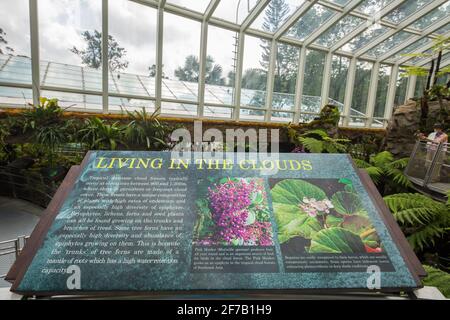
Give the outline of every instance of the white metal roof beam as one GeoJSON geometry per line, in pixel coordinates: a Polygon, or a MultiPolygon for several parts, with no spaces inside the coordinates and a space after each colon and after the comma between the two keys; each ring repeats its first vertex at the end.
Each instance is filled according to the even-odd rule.
{"type": "Polygon", "coordinates": [[[370,27],[372,25],[376,23],[380,23],[381,18],[382,18],[401,4],[404,0],[395,0],[386,6],[381,10],[377,16],[373,17],[368,16],[363,19],[367,19],[367,22],[362,24],[343,38],[334,44],[330,49],[331,51],[335,51],[347,43],[370,27]]]}
{"type": "Polygon", "coordinates": [[[342,12],[334,14],[334,16],[330,19],[329,19],[321,26],[304,40],[304,45],[307,46],[313,42],[331,27],[347,15],[363,1],[364,0],[352,0],[343,8],[342,12]]]}
{"type": "Polygon", "coordinates": [[[281,36],[287,32],[298,20],[301,16],[307,12],[318,0],[312,0],[304,3],[289,17],[275,33],[274,35],[274,39],[278,40],[281,36]]]}
{"type": "Polygon", "coordinates": [[[421,18],[447,1],[448,0],[434,0],[420,9],[398,24],[398,26],[394,29],[390,30],[372,41],[356,52],[354,53],[357,58],[359,57],[389,38],[394,35],[401,31],[421,18]]]}
{"type": "Polygon", "coordinates": [[[205,11],[204,17],[204,21],[208,21],[209,20],[216,9],[220,2],[220,0],[211,0],[208,6],[205,11]]]}
{"type": "Polygon", "coordinates": [[[393,56],[402,50],[406,48],[421,39],[431,34],[442,27],[448,24],[448,20],[444,19],[432,25],[426,29],[421,32],[423,33],[419,36],[412,37],[409,39],[405,41],[400,45],[393,48],[386,54],[378,58],[379,61],[383,61],[389,57],[393,56]]]}
{"type": "Polygon", "coordinates": [[[249,27],[256,19],[261,12],[263,11],[270,1],[271,0],[259,0],[259,1],[244,20],[241,25],[240,30],[242,32],[246,31],[249,27]]]}

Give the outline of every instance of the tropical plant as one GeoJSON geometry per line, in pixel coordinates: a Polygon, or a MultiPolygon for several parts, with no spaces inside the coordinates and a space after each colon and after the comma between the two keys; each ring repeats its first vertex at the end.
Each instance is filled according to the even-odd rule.
{"type": "Polygon", "coordinates": [[[404,158],[395,160],[392,154],[388,151],[384,151],[371,156],[368,162],[364,160],[355,158],[354,160],[357,166],[365,170],[369,175],[377,186],[380,192],[384,195],[393,190],[406,190],[413,185],[412,184],[403,172],[407,165],[410,158],[404,158]]]}
{"type": "Polygon", "coordinates": [[[81,141],[88,144],[90,148],[97,149],[105,149],[116,150],[119,144],[126,145],[124,141],[122,140],[123,136],[124,128],[120,126],[119,122],[114,122],[110,124],[105,121],[95,117],[94,118],[86,119],[84,128],[79,131],[79,136],[81,137],[81,141]]]}
{"type": "Polygon", "coordinates": [[[335,183],[342,183],[344,187],[342,191],[337,191],[329,198],[323,189],[305,180],[297,179],[284,179],[274,185],[271,191],[275,217],[278,227],[278,238],[280,243],[284,243],[295,237],[304,238],[310,244],[305,246],[304,251],[312,253],[343,253],[382,252],[380,240],[370,220],[362,202],[349,180],[343,178],[335,183]]]}
{"type": "Polygon", "coordinates": [[[403,228],[409,242],[414,250],[420,251],[435,244],[437,240],[447,235],[450,230],[450,199],[445,203],[436,201],[424,195],[416,193],[402,193],[386,196],[384,199],[396,219],[403,228]]]}
{"type": "Polygon", "coordinates": [[[131,144],[144,145],[147,150],[161,150],[167,148],[166,138],[169,136],[171,128],[167,125],[160,122],[158,119],[156,111],[149,115],[144,107],[141,111],[136,110],[132,112],[126,110],[127,114],[132,120],[127,126],[125,130],[125,137],[131,144]]]}
{"type": "Polygon", "coordinates": [[[328,135],[324,130],[318,129],[310,130],[302,134],[298,134],[296,130],[291,127],[288,127],[288,135],[292,143],[298,146],[300,145],[310,152],[315,153],[341,153],[346,152],[347,148],[346,142],[347,143],[351,141],[347,139],[337,138],[333,138],[328,135]]]}
{"type": "Polygon", "coordinates": [[[447,273],[443,271],[427,265],[423,265],[423,266],[426,271],[428,275],[423,279],[422,280],[423,284],[427,286],[432,286],[438,288],[439,290],[446,298],[450,299],[450,274],[447,273]]]}
{"type": "Polygon", "coordinates": [[[267,246],[273,244],[270,216],[266,193],[262,179],[246,178],[232,178],[228,177],[220,178],[215,178],[211,177],[201,182],[198,189],[199,197],[196,202],[197,206],[198,217],[194,229],[194,242],[201,245],[252,245],[267,246]]]}
{"type": "Polygon", "coordinates": [[[63,109],[59,106],[58,99],[49,99],[45,97],[40,97],[40,104],[36,106],[30,104],[31,108],[26,110],[22,114],[24,120],[23,129],[23,133],[30,129],[34,130],[34,129],[47,126],[53,124],[61,122],[61,117],[63,113],[63,109]]]}

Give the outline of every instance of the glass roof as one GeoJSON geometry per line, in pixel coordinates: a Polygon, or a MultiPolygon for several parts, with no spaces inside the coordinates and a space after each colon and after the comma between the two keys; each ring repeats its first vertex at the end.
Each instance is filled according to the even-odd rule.
{"type": "Polygon", "coordinates": [[[428,4],[432,2],[434,0],[406,0],[399,6],[384,17],[384,19],[390,22],[397,24],[404,20],[421,8],[428,4]]]}
{"type": "MultiPolygon", "coordinates": [[[[212,16],[234,23],[241,24],[245,19],[258,2],[257,0],[249,0],[245,1],[237,0],[227,0],[225,1],[220,1],[219,4],[215,10],[212,16]]],[[[186,0],[189,2],[194,2],[191,0],[186,0]]]]}
{"type": "Polygon", "coordinates": [[[272,33],[276,32],[280,27],[300,6],[304,4],[308,0],[285,0],[279,2],[282,3],[279,10],[275,5],[276,1],[272,1],[267,5],[263,11],[252,24],[251,27],[252,28],[272,33]],[[271,21],[267,18],[273,14],[274,18],[271,21]]]}
{"type": "Polygon", "coordinates": [[[354,52],[358,50],[389,30],[391,30],[389,28],[382,26],[378,24],[374,24],[368,28],[363,32],[344,45],[343,45],[341,49],[345,51],[354,52]]]}
{"type": "Polygon", "coordinates": [[[386,6],[395,0],[365,0],[358,6],[357,6],[355,10],[363,13],[368,15],[372,15],[380,11],[386,6]]]}
{"type": "Polygon", "coordinates": [[[378,45],[368,51],[366,54],[370,56],[377,57],[378,57],[386,53],[390,50],[396,46],[400,45],[402,42],[408,39],[414,35],[412,34],[404,31],[400,31],[382,42],[378,45]]]}
{"type": "Polygon", "coordinates": [[[366,20],[354,16],[348,15],[341,19],[335,24],[320,36],[314,43],[328,47],[330,47],[345,36],[362,24],[366,22],[366,20]]]}
{"type": "Polygon", "coordinates": [[[318,28],[337,12],[319,4],[315,4],[302,16],[297,21],[289,30],[287,33],[288,36],[295,38],[302,41],[318,28]]]}
{"type": "Polygon", "coordinates": [[[412,27],[419,30],[422,30],[428,27],[434,23],[449,16],[450,14],[450,1],[448,1],[437,8],[433,10],[429,13],[422,17],[411,25],[410,27],[412,27]]]}

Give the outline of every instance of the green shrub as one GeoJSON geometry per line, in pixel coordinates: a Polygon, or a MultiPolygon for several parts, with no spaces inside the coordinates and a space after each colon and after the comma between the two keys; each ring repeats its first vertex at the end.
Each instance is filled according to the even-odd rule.
{"type": "Polygon", "coordinates": [[[438,288],[440,291],[445,297],[450,299],[450,274],[447,273],[443,271],[430,266],[425,265],[423,266],[428,274],[428,276],[422,280],[423,284],[427,286],[432,286],[438,288]]]}

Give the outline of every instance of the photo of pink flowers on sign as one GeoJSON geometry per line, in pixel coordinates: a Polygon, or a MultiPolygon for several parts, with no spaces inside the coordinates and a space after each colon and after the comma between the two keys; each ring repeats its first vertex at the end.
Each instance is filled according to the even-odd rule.
{"type": "Polygon", "coordinates": [[[212,246],[216,245],[247,246],[273,246],[273,233],[270,218],[270,210],[268,205],[267,196],[264,186],[264,180],[260,178],[235,178],[237,177],[215,178],[210,178],[199,181],[198,190],[198,198],[196,202],[197,210],[197,219],[194,228],[194,243],[198,245],[205,245],[212,246]]]}

